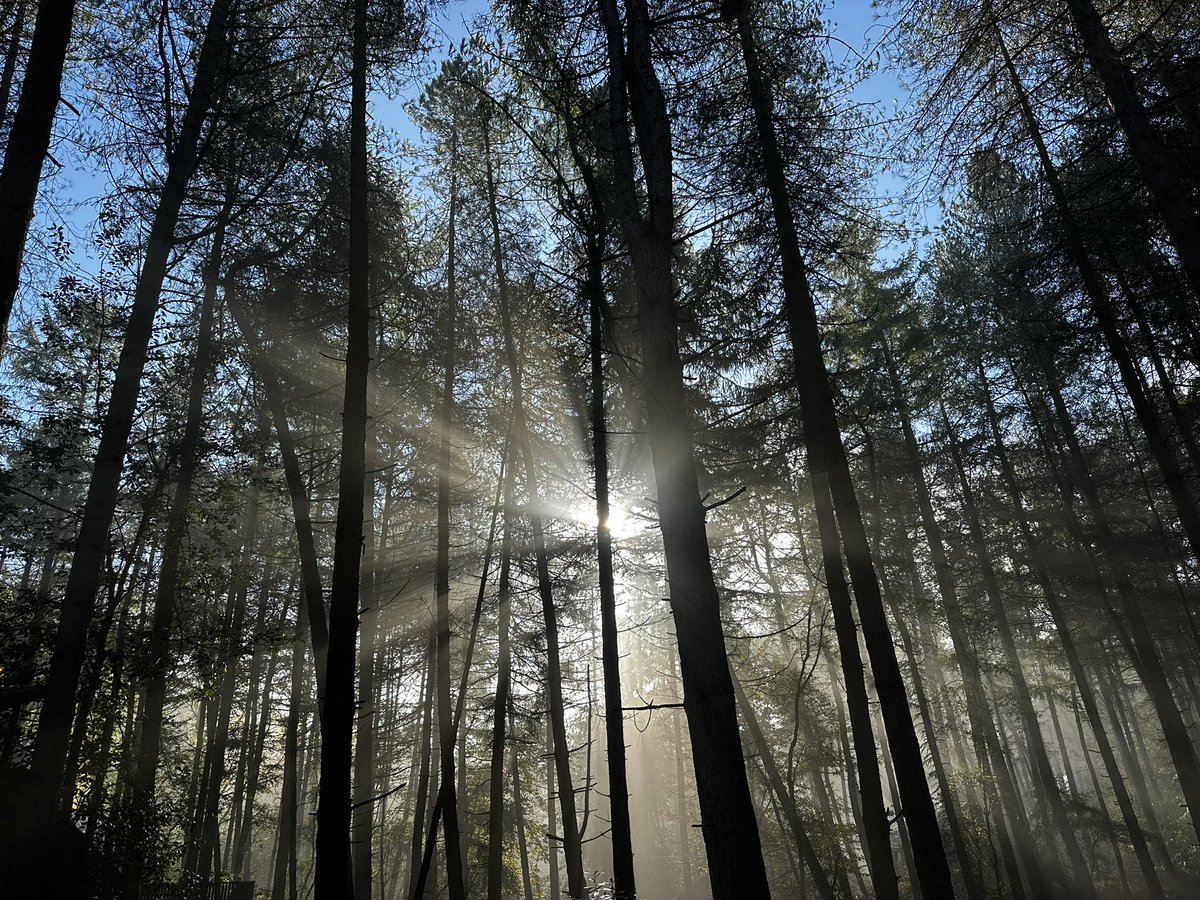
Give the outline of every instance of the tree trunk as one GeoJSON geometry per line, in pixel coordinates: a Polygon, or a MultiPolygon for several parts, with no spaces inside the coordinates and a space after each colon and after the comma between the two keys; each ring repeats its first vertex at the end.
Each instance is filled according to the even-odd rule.
{"type": "Polygon", "coordinates": [[[587,891],[566,731],[557,614],[554,604],[540,503],[539,481],[526,418],[520,368],[512,323],[512,306],[503,254],[489,133],[485,127],[484,137],[489,213],[493,243],[492,250],[500,302],[504,345],[513,394],[512,416],[513,434],[524,465],[528,512],[533,538],[539,591],[546,634],[547,656],[547,688],[554,741],[554,757],[563,820],[562,838],[568,876],[568,893],[577,900],[586,900],[587,891]]]}
{"type": "MultiPolygon", "coordinates": [[[[963,612],[919,456],[919,450],[906,399],[902,395],[900,378],[886,338],[881,338],[884,359],[901,422],[910,478],[917,497],[920,517],[939,589],[940,598],[962,677],[968,716],[979,759],[988,763],[999,787],[1002,806],[997,812],[1001,820],[1007,817],[1033,896],[1040,898],[1047,897],[1049,886],[1043,875],[1018,788],[1010,773],[988,702],[980,669],[970,638],[970,630],[963,612]]],[[[1010,880],[1019,885],[1020,877],[1010,865],[1009,872],[1010,880]]]]}
{"type": "MultiPolygon", "coordinates": [[[[32,873],[54,872],[55,842],[50,834],[58,808],[79,677],[83,662],[120,481],[147,357],[152,328],[187,186],[197,166],[199,139],[215,91],[226,40],[229,0],[214,0],[199,54],[186,115],[167,162],[167,173],[156,207],[127,324],[74,549],[39,720],[28,788],[29,812],[21,842],[35,853],[13,870],[32,873]],[[30,864],[29,859],[45,860],[45,866],[30,864]]],[[[42,95],[36,104],[47,135],[57,97],[61,59],[40,72],[31,65],[24,83],[31,93],[42,95]]],[[[5,236],[0,251],[7,255],[8,277],[15,278],[30,205],[18,203],[1,214],[9,218],[0,227],[5,236]]],[[[61,35],[69,32],[71,2],[44,2],[39,8],[39,21],[45,19],[47,29],[61,35]]],[[[25,171],[13,177],[21,182],[15,189],[31,191],[42,156],[34,148],[25,171]]],[[[47,51],[49,56],[61,58],[68,38],[61,36],[60,49],[47,51]]],[[[39,883],[24,894],[38,893],[45,887],[39,883]]],[[[5,170],[16,139],[11,135],[5,170]]],[[[33,138],[22,139],[27,151],[33,138]]],[[[9,310],[2,309],[0,315],[6,322],[9,310]]],[[[33,111],[23,121],[32,121],[33,111]]],[[[0,301],[5,295],[0,283],[0,301]]]]}
{"type": "Polygon", "coordinates": [[[614,206],[628,245],[637,291],[642,353],[642,386],[667,571],[702,820],[714,900],[757,900],[771,896],[738,728],[736,708],[720,616],[720,600],[710,558],[680,354],[672,268],[675,222],[670,125],[666,103],[654,66],[649,12],[645,0],[626,0],[626,40],[616,0],[603,0],[599,7],[607,42],[610,134],[615,170],[614,206]],[[627,108],[635,125],[647,201],[644,215],[638,196],[627,108]]]}
{"type": "Polygon", "coordinates": [[[324,695],[325,671],[329,640],[329,629],[311,517],[309,495],[303,477],[290,428],[278,374],[264,353],[259,339],[238,297],[231,291],[228,306],[237,327],[250,347],[251,362],[259,373],[277,437],[296,529],[303,599],[307,606],[305,618],[309,625],[319,705],[324,695]]]}
{"type": "MultiPolygon", "coordinates": [[[[1140,374],[1120,329],[1113,306],[1099,274],[1092,263],[1056,167],[1050,155],[1014,64],[997,26],[996,34],[1029,136],[1034,145],[1063,227],[1067,248],[1077,267],[1092,311],[1110,354],[1117,365],[1122,381],[1175,506],[1194,560],[1200,561],[1200,514],[1157,411],[1144,389],[1140,374]]],[[[1181,260],[1200,298],[1200,232],[1195,213],[1188,204],[1186,190],[1180,185],[1174,185],[1171,201],[1186,208],[1192,230],[1193,249],[1179,247],[1181,260]]],[[[1083,34],[1087,29],[1080,17],[1093,19],[1107,43],[1100,20],[1089,0],[1067,0],[1083,34]]],[[[1200,802],[1200,778],[1195,783],[1183,785],[1190,806],[1200,802]]],[[[1130,86],[1126,85],[1130,100],[1137,102],[1130,86]]],[[[1200,822],[1196,822],[1197,834],[1200,835],[1200,822]]]]}
{"type": "MultiPolygon", "coordinates": [[[[808,271],[800,250],[782,156],[776,140],[771,89],[760,71],[756,43],[746,3],[736,7],[737,26],[781,256],[785,309],[810,465],[815,481],[822,470],[826,473],[858,608],[860,622],[880,700],[902,800],[903,812],[912,835],[914,858],[924,897],[931,900],[954,896],[953,885],[904,684],[883,605],[874,565],[836,420],[832,390],[823,361],[815,305],[808,282],[808,271]]],[[[895,896],[894,875],[888,872],[885,896],[895,896]]],[[[871,859],[880,864],[880,848],[874,849],[871,859]]],[[[860,787],[865,774],[860,764],[860,787]]],[[[838,636],[843,655],[847,652],[838,636]]]]}
{"type": "MultiPolygon", "coordinates": [[[[1101,16],[1090,0],[1067,0],[1066,4],[1075,23],[1077,34],[1094,73],[1101,83],[1126,141],[1127,147],[1177,252],[1181,267],[1194,294],[1200,299],[1200,219],[1190,199],[1191,193],[1172,168],[1165,143],[1137,92],[1133,75],[1120,59],[1101,16]]],[[[1200,549],[1200,544],[1193,538],[1194,551],[1200,549]]]]}
{"type": "MultiPolygon", "coordinates": [[[[22,257],[29,226],[32,219],[41,170],[49,149],[75,10],[75,0],[41,0],[38,5],[33,36],[17,108],[8,136],[3,165],[0,169],[0,358],[6,347],[9,322],[18,288],[22,257]]],[[[18,11],[16,32],[19,36],[22,14],[18,11]]],[[[0,111],[0,117],[7,111],[7,101],[0,111]]]]}
{"type": "Polygon", "coordinates": [[[175,621],[184,546],[187,538],[188,514],[194,480],[200,466],[202,452],[203,402],[211,361],[217,282],[222,263],[224,228],[220,226],[215,234],[206,271],[194,365],[189,390],[184,434],[178,450],[179,471],[172,500],[155,597],[149,644],[151,670],[146,683],[146,698],[135,775],[136,789],[143,803],[153,803],[155,774],[159,763],[168,677],[171,664],[171,639],[175,621]]]}
{"type": "Polygon", "coordinates": [[[451,703],[449,582],[451,445],[450,434],[453,425],[456,342],[457,289],[455,265],[455,234],[457,202],[457,171],[452,169],[450,189],[449,232],[447,273],[447,308],[445,332],[446,346],[442,403],[439,419],[440,445],[438,462],[436,560],[435,578],[437,633],[437,701],[441,762],[440,802],[450,900],[465,900],[464,869],[455,774],[456,722],[451,703]]]}
{"type": "Polygon", "coordinates": [[[418,885],[422,880],[422,859],[425,845],[434,839],[436,818],[428,828],[430,836],[426,841],[426,809],[428,801],[431,761],[432,713],[436,691],[436,634],[432,633],[427,651],[427,661],[423,695],[424,699],[419,749],[420,755],[411,843],[409,886],[407,896],[412,900],[422,900],[423,891],[418,892],[418,885]]]}
{"type": "Polygon", "coordinates": [[[939,409],[948,440],[952,459],[962,492],[964,511],[970,537],[1002,648],[1024,728],[1027,752],[1032,755],[1032,764],[1042,798],[1049,806],[1052,818],[1071,864],[1075,882],[1074,891],[1080,898],[1096,898],[1092,874],[1074,834],[1074,826],[1067,814],[1057,779],[1051,764],[1027,682],[995,571],[990,557],[971,486],[966,474],[960,445],[943,404],[939,403],[939,409]]]}
{"type": "Polygon", "coordinates": [[[636,895],[624,738],[620,667],[620,653],[613,568],[612,534],[609,524],[610,514],[605,385],[603,358],[603,311],[604,301],[602,273],[603,234],[589,233],[587,237],[587,269],[586,288],[589,304],[589,335],[591,390],[591,414],[594,484],[596,495],[598,575],[600,593],[603,675],[607,756],[609,781],[608,792],[613,863],[614,897],[618,900],[632,900],[636,895]]]}
{"type": "MultiPolygon", "coordinates": [[[[503,760],[506,721],[511,715],[510,703],[511,671],[510,629],[511,611],[510,582],[513,518],[514,514],[513,497],[515,466],[510,466],[504,476],[504,519],[497,603],[498,610],[497,629],[498,642],[497,679],[493,716],[489,793],[487,880],[487,900],[500,900],[503,884],[503,831],[504,809],[503,760]]],[[[514,779],[519,779],[519,773],[514,772],[514,779]]]]}
{"type": "Polygon", "coordinates": [[[784,782],[754,711],[736,675],[731,672],[731,677],[740,710],[752,740],[758,749],[758,754],[777,804],[787,822],[796,846],[810,873],[819,895],[827,900],[836,900],[837,896],[803,824],[792,793],[784,782]]]}
{"type": "Polygon", "coordinates": [[[9,27],[11,29],[5,51],[3,70],[0,74],[0,133],[4,133],[7,123],[12,87],[18,60],[22,54],[21,40],[24,32],[26,9],[25,0],[16,0],[13,4],[13,17],[9,27]]]}
{"type": "Polygon", "coordinates": [[[1115,757],[1084,667],[1080,658],[1073,633],[1067,621],[1058,596],[1042,561],[1043,553],[1030,525],[1015,470],[1007,454],[998,416],[985,371],[980,365],[979,376],[985,397],[985,410],[1007,491],[1016,513],[1017,524],[1027,548],[1027,563],[1032,569],[1053,622],[1090,725],[1113,792],[1152,897],[1162,897],[1162,889],[1143,834],[1115,757]]]}
{"type": "MultiPolygon", "coordinates": [[[[1053,369],[1043,366],[1055,412],[1058,418],[1072,471],[1073,482],[1083,493],[1098,532],[1100,546],[1108,562],[1128,628],[1123,640],[1127,645],[1130,657],[1155,709],[1180,785],[1193,829],[1200,838],[1200,765],[1188,730],[1172,692],[1154,636],[1150,629],[1142,604],[1120,561],[1119,545],[1077,437],[1053,369]]],[[[1073,507],[1074,498],[1067,484],[1059,484],[1074,538],[1086,546],[1086,539],[1073,507]]]]}
{"type": "Polygon", "coordinates": [[[343,406],[338,498],[330,598],[329,637],[324,706],[321,711],[321,757],[319,796],[316,817],[315,900],[343,900],[353,894],[351,857],[352,793],[352,748],[355,714],[355,682],[361,559],[363,547],[368,378],[371,350],[369,285],[367,115],[367,0],[355,0],[353,16],[350,133],[349,287],[345,393],[343,406]]]}

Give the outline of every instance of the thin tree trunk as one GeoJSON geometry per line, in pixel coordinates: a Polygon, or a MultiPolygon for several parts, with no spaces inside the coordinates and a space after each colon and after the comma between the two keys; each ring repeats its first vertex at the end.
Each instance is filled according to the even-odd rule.
{"type": "Polygon", "coordinates": [[[603,308],[604,302],[602,272],[603,234],[588,233],[587,238],[587,272],[586,287],[589,304],[589,336],[591,388],[591,413],[594,483],[596,495],[598,575],[600,594],[603,676],[611,840],[613,863],[614,897],[618,900],[632,900],[636,895],[635,877],[628,794],[621,687],[619,633],[617,624],[610,517],[609,482],[603,353],[603,308]]]}
{"type": "MultiPolygon", "coordinates": [[[[455,402],[454,398],[457,298],[455,243],[457,201],[457,169],[451,169],[447,282],[446,348],[442,402],[439,420],[440,442],[438,465],[436,559],[435,578],[437,633],[437,700],[441,762],[439,801],[446,852],[447,880],[450,900],[465,900],[464,869],[455,774],[456,722],[451,701],[449,584],[451,443],[450,433],[453,426],[455,402]]],[[[456,147],[452,151],[452,167],[456,161],[456,147]]]]}
{"type": "Polygon", "coordinates": [[[1024,499],[1012,464],[1009,458],[986,374],[981,365],[978,375],[985,394],[985,411],[1007,491],[1016,512],[1016,520],[1027,550],[1027,563],[1032,568],[1059,638],[1073,679],[1077,688],[1112,789],[1151,895],[1161,898],[1162,889],[1143,834],[1110,743],[1089,681],[1078,652],[1073,632],[1068,623],[1058,595],[1042,562],[1044,552],[1034,535],[1025,510],[1024,499]]]}
{"type": "Polygon", "coordinates": [[[1095,898],[1095,892],[1092,874],[1074,834],[1074,826],[1067,814],[1057,779],[1051,764],[1015,641],[1005,605],[983,532],[972,488],[966,474],[959,442],[943,404],[938,405],[949,443],[951,457],[962,490],[965,518],[991,612],[1004,654],[1024,728],[1027,752],[1033,757],[1031,764],[1043,799],[1048,805],[1060,839],[1064,844],[1074,877],[1074,891],[1082,898],[1095,898]]]}
{"type": "MultiPolygon", "coordinates": [[[[511,744],[511,765],[513,781],[514,803],[519,856],[520,859],[524,900],[533,900],[533,893],[530,863],[526,833],[525,813],[518,753],[518,744],[514,739],[511,744]]],[[[509,732],[515,732],[513,714],[510,707],[509,716],[509,732]]]]}
{"type": "MultiPolygon", "coordinates": [[[[25,0],[15,0],[12,21],[9,26],[11,30],[5,52],[3,69],[0,73],[0,132],[3,132],[7,123],[12,87],[18,60],[22,52],[21,40],[24,31],[26,8],[25,0]]],[[[7,145],[7,135],[5,135],[7,145]]]]}
{"type": "Polygon", "coordinates": [[[787,822],[796,846],[812,878],[819,895],[827,900],[836,900],[837,895],[803,824],[792,793],[784,782],[754,711],[736,675],[731,672],[731,678],[743,720],[756,747],[774,798],[787,822]]]}
{"type": "Polygon", "coordinates": [[[520,368],[512,324],[512,306],[503,254],[489,131],[485,129],[484,136],[489,215],[493,242],[492,251],[500,302],[504,343],[513,396],[512,417],[514,438],[524,464],[528,512],[533,536],[538,585],[546,634],[548,695],[554,740],[555,767],[559,786],[559,801],[562,808],[562,839],[568,875],[568,893],[576,900],[586,900],[587,892],[582,856],[582,850],[566,732],[557,614],[554,604],[540,503],[539,481],[526,418],[520,368]]]}
{"type": "Polygon", "coordinates": [[[497,681],[494,701],[489,791],[487,890],[488,900],[500,900],[503,884],[503,829],[504,813],[503,758],[506,720],[511,717],[510,700],[511,676],[510,626],[511,614],[510,579],[513,518],[513,492],[516,466],[509,466],[504,478],[504,518],[497,604],[498,609],[497,628],[498,643],[497,664],[497,681]]]}
{"type": "MultiPolygon", "coordinates": [[[[1118,542],[1079,443],[1065,403],[1051,370],[1046,366],[1045,373],[1071,466],[1074,483],[1083,493],[1098,532],[1100,546],[1108,561],[1128,627],[1128,633],[1123,639],[1128,647],[1130,657],[1155,709],[1180,785],[1193,829],[1200,837],[1200,766],[1191,737],[1172,692],[1154,636],[1150,629],[1142,604],[1121,563],[1118,542]]],[[[1073,497],[1067,485],[1060,484],[1068,519],[1077,540],[1087,543],[1073,508],[1073,497]]]]}
{"type": "MultiPolygon", "coordinates": [[[[1010,822],[1015,842],[1033,894],[1037,898],[1047,897],[1048,883],[1044,877],[1017,785],[1010,774],[987,698],[979,665],[969,636],[970,632],[962,609],[921,463],[916,439],[906,398],[902,396],[899,375],[886,338],[882,337],[882,346],[885,362],[901,421],[910,477],[917,498],[921,522],[935,573],[943,609],[963,681],[968,716],[979,762],[987,761],[996,780],[1002,801],[998,814],[1010,822]]],[[[1012,866],[1008,865],[1010,881],[1019,886],[1020,877],[1012,866]]]]}
{"type": "Polygon", "coordinates": [[[329,639],[329,629],[311,517],[309,495],[305,485],[288,419],[278,374],[264,353],[260,342],[238,297],[231,292],[228,307],[239,330],[250,347],[252,363],[259,373],[277,437],[296,529],[303,599],[307,603],[306,620],[309,625],[319,704],[323,699],[329,639]]]}
{"type": "Polygon", "coordinates": [[[430,838],[426,841],[426,808],[428,800],[431,762],[432,713],[436,691],[436,635],[431,633],[427,653],[422,720],[420,732],[420,757],[411,843],[410,870],[408,897],[412,900],[422,900],[422,892],[418,894],[418,885],[422,875],[422,859],[425,845],[433,840],[436,818],[429,827],[430,838]]]}
{"type": "MultiPolygon", "coordinates": [[[[1117,365],[1123,386],[1130,399],[1174,504],[1194,559],[1200,561],[1200,514],[1157,411],[1147,394],[1127,343],[1121,333],[1115,311],[1099,274],[1092,263],[1056,167],[1050,155],[1014,64],[997,25],[996,34],[1029,136],[1034,145],[1062,225],[1068,249],[1077,267],[1092,311],[1110,354],[1117,365]]],[[[1162,185],[1150,188],[1166,217],[1164,202],[1168,195],[1180,217],[1186,212],[1191,246],[1176,246],[1194,289],[1200,295],[1200,227],[1182,186],[1174,185],[1174,195],[1162,185]]],[[[1086,42],[1103,41],[1111,57],[1113,51],[1099,18],[1089,0],[1067,0],[1086,42]],[[1088,37],[1093,28],[1099,28],[1101,37],[1088,37]]],[[[1200,773],[1181,774],[1180,779],[1198,837],[1200,831],[1200,773]]],[[[1115,104],[1109,79],[1116,76],[1099,71],[1115,104]]],[[[1138,103],[1131,87],[1125,83],[1128,100],[1138,103]]],[[[1088,45],[1090,55],[1101,51],[1088,45]]],[[[1123,124],[1129,137],[1129,126],[1123,124]]],[[[1145,125],[1152,130],[1148,118],[1145,125]]]]}

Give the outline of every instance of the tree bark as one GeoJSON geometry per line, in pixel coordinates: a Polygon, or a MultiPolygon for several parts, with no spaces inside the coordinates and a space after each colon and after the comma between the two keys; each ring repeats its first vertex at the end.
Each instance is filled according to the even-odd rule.
{"type": "Polygon", "coordinates": [[[752,740],[758,749],[758,755],[779,808],[787,822],[796,846],[812,878],[818,894],[826,900],[836,900],[837,895],[802,822],[794,797],[784,781],[752,707],[735,673],[730,674],[740,710],[752,740]]]}
{"type": "Polygon", "coordinates": [[[547,656],[547,689],[554,740],[554,757],[563,822],[562,839],[568,877],[568,893],[577,900],[586,900],[587,890],[582,857],[582,850],[566,732],[557,614],[554,604],[540,503],[539,481],[525,411],[521,374],[512,322],[512,306],[502,247],[489,131],[485,128],[484,137],[489,216],[492,236],[492,251],[500,303],[505,353],[513,394],[512,417],[514,439],[524,465],[528,512],[533,537],[539,594],[546,634],[547,656]]]}
{"type": "Polygon", "coordinates": [[[984,369],[980,365],[979,376],[985,397],[985,410],[1008,495],[1016,513],[1016,520],[1028,553],[1026,562],[1032,569],[1062,646],[1071,674],[1077,688],[1113,792],[1152,897],[1162,897],[1162,889],[1143,834],[1115,757],[1089,681],[1078,652],[1073,632],[1067,620],[1058,595],[1042,562],[1043,554],[1026,514],[1023,494],[1017,481],[1016,472],[1007,453],[998,415],[984,369]]]}
{"type": "Polygon", "coordinates": [[[983,582],[984,592],[988,600],[1013,687],[1025,734],[1026,751],[1033,757],[1031,762],[1043,801],[1048,804],[1055,825],[1070,861],[1075,882],[1073,890],[1081,898],[1096,898],[1092,874],[1074,834],[1074,826],[1067,814],[1056,775],[1051,764],[1020,657],[1013,636],[1012,629],[983,531],[972,488],[966,473],[960,444],[944,406],[939,401],[939,409],[949,444],[951,456],[962,493],[964,511],[970,537],[983,582]]]}
{"type": "Polygon", "coordinates": [[[617,625],[610,512],[605,385],[603,354],[603,319],[604,293],[602,267],[603,233],[587,234],[587,273],[585,285],[589,303],[589,347],[591,386],[591,415],[594,485],[596,496],[598,577],[600,594],[603,677],[607,757],[609,782],[610,829],[613,861],[614,897],[618,900],[632,900],[636,895],[634,863],[628,795],[621,686],[619,634],[617,625]]]}

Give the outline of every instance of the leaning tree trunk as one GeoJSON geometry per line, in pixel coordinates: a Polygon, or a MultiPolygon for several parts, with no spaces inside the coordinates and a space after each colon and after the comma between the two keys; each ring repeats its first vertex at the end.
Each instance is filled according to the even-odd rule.
{"type": "Polygon", "coordinates": [[[149,644],[151,670],[146,683],[141,735],[134,777],[135,789],[143,803],[153,803],[155,777],[161,752],[162,732],[169,670],[172,633],[175,622],[184,547],[187,540],[188,513],[194,480],[200,466],[203,419],[203,402],[211,361],[217,285],[222,263],[224,228],[219,225],[215,235],[205,276],[195,357],[189,389],[184,434],[178,450],[179,472],[172,499],[155,596],[149,644]]]}
{"type": "MultiPolygon", "coordinates": [[[[1178,779],[1193,830],[1200,838],[1200,764],[1190,734],[1168,680],[1155,636],[1151,630],[1141,601],[1120,560],[1120,546],[1079,442],[1053,368],[1048,364],[1042,365],[1065,447],[1073,481],[1083,494],[1098,533],[1100,549],[1107,560],[1125,618],[1125,625],[1113,614],[1114,621],[1121,626],[1121,638],[1128,650],[1130,659],[1154,706],[1178,779]]],[[[1063,482],[1060,487],[1073,536],[1087,549],[1087,539],[1074,508],[1074,496],[1069,486],[1063,482]]]]}
{"type": "MultiPolygon", "coordinates": [[[[498,610],[497,629],[497,678],[494,702],[489,792],[487,876],[487,900],[500,900],[503,886],[504,788],[503,778],[505,727],[512,714],[510,708],[511,678],[511,653],[510,642],[511,614],[510,580],[512,547],[514,466],[510,466],[504,477],[504,517],[497,601],[498,610]]],[[[519,772],[514,771],[514,779],[519,779],[519,772]]]]}
{"type": "Polygon", "coordinates": [[[352,800],[352,744],[355,714],[355,671],[366,468],[367,391],[371,349],[369,284],[367,116],[367,0],[355,0],[353,18],[350,132],[349,281],[346,371],[335,537],[329,611],[329,640],[324,703],[321,713],[320,783],[316,821],[314,900],[340,900],[352,894],[351,848],[352,800]]]}
{"type": "MultiPolygon", "coordinates": [[[[888,376],[891,382],[895,406],[900,416],[910,478],[917,497],[921,524],[925,535],[948,629],[958,662],[967,702],[967,713],[980,761],[989,764],[997,783],[1002,803],[997,813],[997,820],[1002,829],[1007,818],[1033,894],[1039,899],[1047,896],[1048,885],[1043,875],[1035,844],[1017,786],[1010,772],[988,702],[981,671],[970,637],[970,630],[961,604],[921,463],[917,441],[906,399],[902,394],[899,376],[887,339],[882,337],[882,348],[888,376]]],[[[1021,878],[1005,854],[1010,880],[1018,886],[1021,878]]]]}
{"type": "Polygon", "coordinates": [[[309,494],[305,484],[288,419],[278,373],[267,357],[236,292],[229,291],[228,307],[239,330],[249,345],[251,362],[259,374],[277,438],[296,530],[303,600],[307,606],[305,617],[309,625],[319,704],[324,696],[325,669],[328,650],[329,634],[322,582],[311,517],[309,494]]]}
{"type": "Polygon", "coordinates": [[[626,28],[615,0],[601,0],[600,12],[607,43],[610,136],[615,170],[613,206],[629,248],[637,292],[642,351],[642,389],[680,663],[711,884],[715,900],[759,900],[770,896],[757,821],[748,782],[720,613],[720,601],[709,550],[680,351],[673,274],[675,220],[670,123],[666,101],[654,67],[649,10],[644,0],[625,0],[626,28]],[[646,213],[642,213],[629,127],[632,113],[647,196],[646,213]]]}
{"type": "MultiPolygon", "coordinates": [[[[1117,366],[1121,379],[1174,504],[1194,559],[1200,562],[1200,513],[1157,410],[1144,387],[1141,375],[1120,328],[1109,294],[1091,260],[1059,174],[1046,146],[1017,70],[997,26],[997,39],[1030,138],[1034,145],[1062,225],[1067,248],[1077,268],[1093,313],[1110,354],[1117,366]]],[[[1197,278],[1196,287],[1200,287],[1200,230],[1197,231],[1193,262],[1197,278]]],[[[1176,186],[1175,200],[1187,206],[1186,193],[1181,186],[1176,186]]],[[[1068,0],[1072,8],[1087,6],[1095,16],[1095,11],[1086,0],[1068,0]]],[[[1198,229],[1194,211],[1190,211],[1192,227],[1198,229]]],[[[1187,264],[1188,254],[1180,247],[1180,258],[1187,264]]],[[[1187,800],[1200,802],[1200,792],[1187,800]]],[[[1200,791],[1200,782],[1193,789],[1200,791]]]]}
{"type": "Polygon", "coordinates": [[[26,8],[25,0],[17,0],[14,4],[13,17],[10,27],[11,30],[5,50],[3,69],[0,73],[0,134],[3,134],[8,118],[8,112],[17,63],[22,54],[21,39],[24,31],[26,8]]]}
{"type": "MultiPolygon", "coordinates": [[[[924,897],[928,900],[954,896],[953,883],[907,697],[884,607],[866,533],[837,424],[832,391],[822,357],[820,335],[805,262],[802,257],[782,156],[776,139],[771,88],[763,76],[747,4],[741,2],[734,11],[781,256],[785,310],[811,468],[826,472],[859,612],[861,626],[881,706],[899,788],[901,803],[913,846],[914,861],[924,897]]],[[[888,893],[896,892],[889,879],[888,893]]],[[[882,863],[877,852],[871,858],[882,863]]]]}
{"type": "MultiPolygon", "coordinates": [[[[51,833],[59,801],[79,678],[95,606],[120,481],[149,348],[150,339],[187,186],[196,169],[201,132],[218,86],[218,77],[225,48],[229,0],[214,0],[199,54],[187,110],[167,163],[167,174],[160,193],[134,295],[77,536],[47,678],[34,747],[31,778],[27,788],[29,804],[22,841],[34,855],[9,870],[28,874],[54,872],[55,843],[51,833]],[[45,865],[30,864],[29,859],[45,860],[45,865]]],[[[57,78],[47,82],[30,75],[25,82],[57,93],[57,78]]],[[[50,20],[63,12],[58,3],[46,2],[40,9],[50,20]]],[[[43,889],[40,883],[24,893],[31,895],[43,889]]]]}
{"type": "Polygon", "coordinates": [[[825,900],[836,900],[837,896],[800,816],[793,793],[785,782],[753,709],[735,673],[730,672],[739,707],[753,742],[758,750],[758,754],[776,803],[782,813],[802,858],[807,867],[819,894],[825,900]]]}
{"type": "MultiPolygon", "coordinates": [[[[75,10],[75,0],[40,0],[17,109],[9,134],[0,177],[0,358],[5,351],[9,323],[18,287],[24,247],[34,208],[41,169],[49,150],[53,122],[60,99],[61,84],[75,10]]],[[[22,15],[19,11],[14,26],[19,34],[22,15]]],[[[0,110],[0,119],[6,111],[7,102],[0,110]]]]}
{"type": "Polygon", "coordinates": [[[1133,75],[1120,59],[1101,16],[1090,0],[1067,0],[1066,4],[1075,23],[1077,34],[1094,73],[1102,84],[1132,156],[1178,255],[1181,267],[1194,294],[1200,300],[1200,219],[1188,188],[1175,173],[1164,141],[1137,92],[1133,75]]]}

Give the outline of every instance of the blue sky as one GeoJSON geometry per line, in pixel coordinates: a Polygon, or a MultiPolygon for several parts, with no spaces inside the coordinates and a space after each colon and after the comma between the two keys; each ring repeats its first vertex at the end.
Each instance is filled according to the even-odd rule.
{"type": "MultiPolygon", "coordinates": [[[[44,252],[37,245],[44,243],[52,225],[64,226],[76,249],[74,264],[81,274],[95,274],[98,263],[90,251],[90,233],[95,221],[97,202],[110,188],[107,175],[100,172],[69,139],[58,141],[52,152],[62,168],[48,162],[29,252],[36,258],[44,252]]],[[[826,7],[825,18],[830,24],[830,53],[849,63],[875,53],[890,23],[880,18],[869,0],[835,0],[826,7]]],[[[435,72],[450,45],[468,35],[470,23],[489,8],[486,0],[459,0],[444,7],[435,24],[441,38],[426,71],[435,72]]],[[[896,103],[903,107],[905,94],[886,58],[881,66],[855,89],[855,100],[874,105],[881,115],[887,115],[896,103]]],[[[413,85],[396,97],[376,96],[371,104],[374,123],[412,141],[420,138],[403,110],[404,100],[420,92],[420,84],[413,85]]],[[[904,185],[894,176],[883,172],[876,179],[876,191],[881,194],[898,194],[904,185]]],[[[89,114],[85,92],[68,80],[64,93],[86,118],[89,114]]],[[[76,130],[75,113],[64,105],[60,110],[57,134],[70,137],[76,130]]],[[[936,209],[917,209],[918,224],[935,225],[936,209]]]]}

